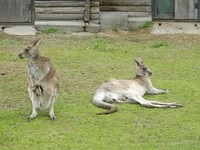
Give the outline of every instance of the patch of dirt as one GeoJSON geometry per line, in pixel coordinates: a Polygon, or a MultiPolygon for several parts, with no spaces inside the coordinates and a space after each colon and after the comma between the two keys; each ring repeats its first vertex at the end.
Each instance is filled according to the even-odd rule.
{"type": "Polygon", "coordinates": [[[60,42],[64,40],[66,41],[67,39],[76,38],[89,38],[87,39],[98,37],[112,38],[127,39],[137,39],[142,42],[143,41],[163,40],[163,39],[169,41],[174,41],[182,43],[182,42],[186,43],[189,41],[196,43],[198,43],[200,35],[193,35],[183,34],[163,35],[156,35],[150,34],[150,31],[146,30],[140,30],[131,32],[127,31],[117,30],[119,31],[105,30],[104,31],[97,33],[89,33],[85,32],[77,33],[57,34],[39,34],[35,36],[16,36],[8,35],[2,32],[0,32],[0,39],[5,38],[15,39],[15,40],[19,41],[23,40],[25,43],[29,43],[34,38],[42,38],[44,42],[45,41],[51,42],[52,39],[55,43],[55,41],[60,42]]]}

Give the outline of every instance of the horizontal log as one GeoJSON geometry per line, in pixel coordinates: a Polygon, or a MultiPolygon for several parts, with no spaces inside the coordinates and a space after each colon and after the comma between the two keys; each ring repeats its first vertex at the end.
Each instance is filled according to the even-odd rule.
{"type": "MultiPolygon", "coordinates": [[[[42,1],[73,1],[71,0],[35,0],[35,2],[42,1]]],[[[84,0],[72,0],[75,1],[86,1],[84,0]]]]}
{"type": "Polygon", "coordinates": [[[35,17],[36,20],[82,20],[83,18],[83,14],[36,14],[35,17]]]}
{"type": "Polygon", "coordinates": [[[99,13],[99,7],[91,7],[91,14],[95,14],[99,13]]]}
{"type": "MultiPolygon", "coordinates": [[[[74,1],[70,0],[72,1],[35,1],[35,7],[84,7],[85,5],[85,1],[74,1]]],[[[99,2],[97,1],[91,1],[91,6],[99,6],[99,2]]]]}
{"type": "MultiPolygon", "coordinates": [[[[36,14],[35,17],[36,20],[83,20],[83,16],[85,15],[82,14],[36,14]]],[[[90,17],[91,20],[99,20],[99,14],[91,14],[90,17]]]]}
{"type": "Polygon", "coordinates": [[[90,20],[99,20],[100,16],[99,14],[91,14],[90,16],[90,20]]]}
{"type": "Polygon", "coordinates": [[[101,9],[99,10],[104,11],[115,11],[130,12],[147,12],[151,11],[151,6],[103,6],[99,8],[101,9]]]}
{"type": "MultiPolygon", "coordinates": [[[[37,1],[73,1],[71,0],[34,0],[37,1]]],[[[75,1],[84,1],[85,3],[85,0],[72,0],[75,1]]],[[[92,1],[100,1],[98,0],[89,0],[92,1]]]]}
{"type": "MultiPolygon", "coordinates": [[[[52,1],[77,1],[75,2],[80,1],[86,2],[84,1],[86,0],[35,0],[35,2],[44,1],[49,1],[47,2],[52,1]]],[[[94,1],[99,2],[99,0],[98,0],[89,0],[92,2],[96,2],[94,1]]]]}
{"type": "MultiPolygon", "coordinates": [[[[36,15],[37,13],[42,14],[80,14],[84,13],[84,7],[36,7],[35,9],[36,15]]],[[[91,14],[94,14],[99,13],[99,7],[91,7],[91,14]]]]}
{"type": "Polygon", "coordinates": [[[86,2],[82,1],[35,1],[35,7],[56,7],[54,6],[61,7],[74,7],[72,6],[77,7],[84,7],[84,3],[86,2]]]}
{"type": "MultiPolygon", "coordinates": [[[[37,1],[73,1],[71,0],[34,0],[37,1]]],[[[85,0],[72,0],[75,1],[84,1],[85,3],[85,0]]],[[[100,1],[98,0],[89,0],[92,1],[100,1]]]]}
{"type": "MultiPolygon", "coordinates": [[[[84,1],[85,3],[85,0],[35,0],[35,2],[42,1],[84,1]]],[[[100,0],[90,0],[91,2],[98,1],[100,0]]]]}
{"type": "Polygon", "coordinates": [[[91,18],[90,23],[99,24],[100,24],[100,20],[92,20],[91,18]]]}
{"type": "Polygon", "coordinates": [[[114,6],[112,5],[117,6],[131,6],[138,5],[147,6],[151,5],[151,0],[100,0],[100,5],[103,6],[114,6]]]}
{"type": "Polygon", "coordinates": [[[36,7],[35,9],[36,15],[37,13],[40,14],[82,14],[84,11],[84,7],[43,7],[45,8],[41,7],[36,7]]]}
{"type": "MultiPolygon", "coordinates": [[[[42,1],[84,1],[85,3],[85,0],[35,0],[35,2],[42,1]]],[[[90,0],[91,2],[94,1],[100,1],[98,0],[90,0]]]]}

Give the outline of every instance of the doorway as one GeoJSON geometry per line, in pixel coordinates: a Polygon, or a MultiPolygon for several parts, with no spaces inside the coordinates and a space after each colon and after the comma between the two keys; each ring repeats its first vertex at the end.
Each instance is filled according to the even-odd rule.
{"type": "Polygon", "coordinates": [[[34,0],[0,0],[0,24],[33,24],[34,22],[34,0]]]}

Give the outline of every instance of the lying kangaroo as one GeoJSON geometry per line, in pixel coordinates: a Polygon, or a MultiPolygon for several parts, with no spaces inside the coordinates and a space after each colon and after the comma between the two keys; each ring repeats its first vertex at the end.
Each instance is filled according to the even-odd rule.
{"type": "Polygon", "coordinates": [[[37,116],[38,112],[38,110],[44,110],[50,107],[49,115],[53,121],[56,118],[54,114],[54,102],[56,98],[57,93],[59,89],[59,79],[58,77],[55,69],[48,58],[40,56],[37,47],[41,40],[37,39],[38,40],[33,41],[33,43],[25,47],[22,53],[18,54],[21,59],[26,58],[28,58],[27,67],[28,81],[29,87],[28,85],[28,90],[30,98],[32,105],[32,114],[27,119],[31,119],[37,116]]]}
{"type": "Polygon", "coordinates": [[[100,113],[96,113],[99,115],[104,114],[108,114],[113,113],[117,111],[117,108],[113,105],[108,103],[114,103],[112,102],[121,103],[125,102],[134,103],[138,103],[143,106],[145,107],[156,108],[174,108],[183,106],[175,103],[176,102],[168,103],[164,103],[155,101],[151,101],[145,100],[142,96],[146,93],[153,94],[157,94],[168,93],[168,90],[158,89],[154,87],[153,86],[151,81],[149,77],[153,74],[152,73],[143,63],[140,59],[136,59],[138,60],[135,60],[136,68],[136,77],[132,80],[118,80],[114,78],[110,79],[107,81],[101,84],[101,85],[97,90],[94,96],[93,100],[93,104],[98,107],[105,109],[107,109],[107,111],[100,113]]]}

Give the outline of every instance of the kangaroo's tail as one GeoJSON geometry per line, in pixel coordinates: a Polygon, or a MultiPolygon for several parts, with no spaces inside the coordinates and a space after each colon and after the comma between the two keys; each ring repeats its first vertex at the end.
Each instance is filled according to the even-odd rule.
{"type": "Polygon", "coordinates": [[[105,115],[113,113],[117,111],[117,110],[116,106],[113,105],[105,102],[104,103],[103,98],[96,96],[95,96],[93,100],[93,104],[98,107],[100,108],[107,109],[107,111],[95,114],[98,115],[105,115]]]}

